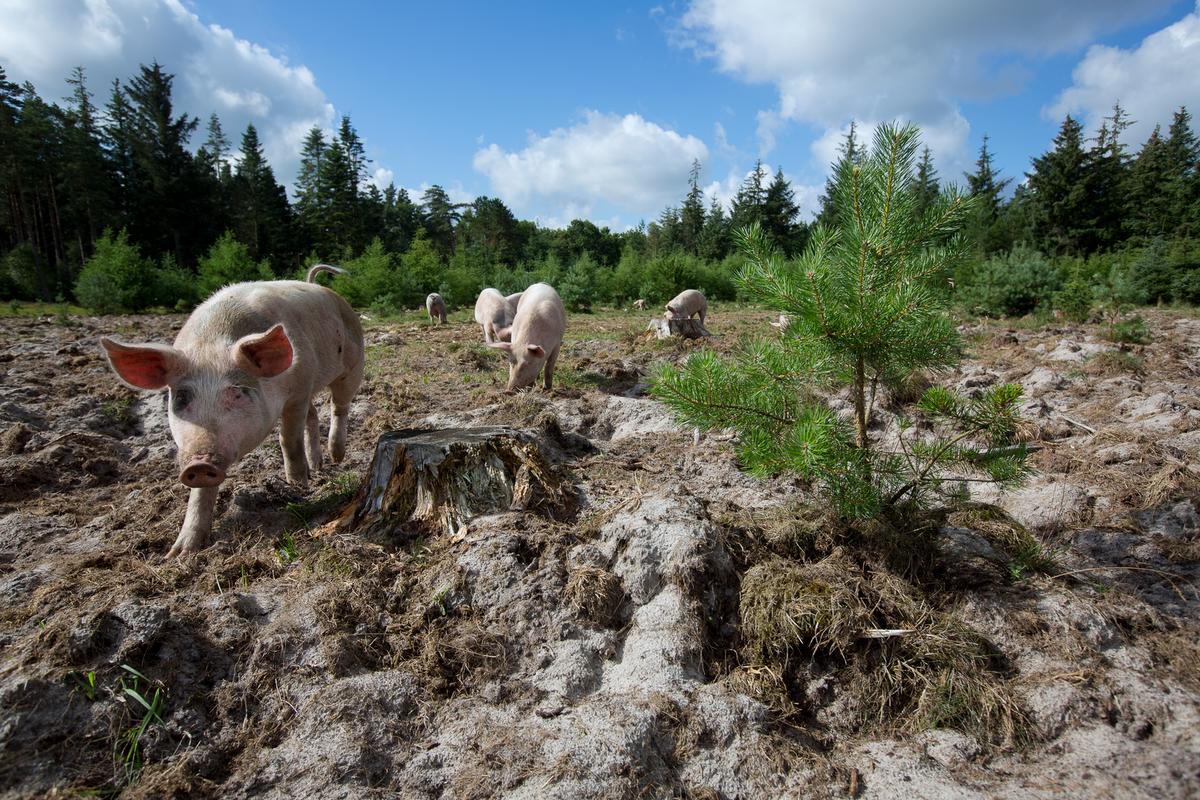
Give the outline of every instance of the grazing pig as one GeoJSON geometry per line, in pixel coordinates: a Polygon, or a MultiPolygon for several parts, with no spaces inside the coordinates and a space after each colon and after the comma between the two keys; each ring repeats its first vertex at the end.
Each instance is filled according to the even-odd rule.
{"type": "Polygon", "coordinates": [[[440,324],[447,324],[447,315],[446,306],[444,301],[440,294],[436,293],[430,293],[426,299],[426,308],[431,324],[435,324],[435,318],[440,318],[440,324]]]}
{"type": "Polygon", "coordinates": [[[490,344],[494,341],[498,341],[497,332],[511,325],[512,318],[507,312],[507,300],[498,290],[489,287],[483,290],[478,297],[475,307],[474,317],[477,323],[481,325],[486,343],[490,344]]]}
{"type": "Polygon", "coordinates": [[[706,299],[702,293],[696,290],[689,289],[682,292],[666,305],[666,312],[664,316],[667,320],[676,319],[689,319],[694,315],[699,314],[700,325],[704,324],[707,308],[706,299]]]}
{"type": "Polygon", "coordinates": [[[131,387],[146,390],[169,389],[168,413],[170,429],[178,450],[179,480],[191,489],[184,524],[167,557],[190,553],[204,547],[209,537],[218,489],[232,466],[261,443],[279,420],[285,473],[289,482],[306,487],[310,472],[321,466],[318,415],[312,397],[328,386],[333,405],[328,444],[334,463],[341,461],[345,453],[348,413],[363,376],[363,332],[357,314],[337,293],[311,282],[319,271],[341,272],[320,264],[308,272],[308,281],[268,281],[234,284],[216,292],[190,315],[171,346],[160,344],[125,344],[106,337],[99,340],[114,371],[131,387]]]}
{"type": "Polygon", "coordinates": [[[511,329],[505,332],[511,334],[511,340],[491,342],[489,346],[506,351],[510,364],[510,375],[506,390],[513,391],[533,385],[539,372],[543,372],[543,384],[546,391],[551,389],[554,369],[565,329],[565,310],[559,294],[548,284],[538,283],[525,290],[519,301],[511,329]]]}
{"type": "Polygon", "coordinates": [[[770,325],[781,330],[785,329],[790,323],[791,319],[788,314],[781,313],[778,318],[778,321],[770,322],[770,325]]]}
{"type": "Polygon", "coordinates": [[[646,305],[646,301],[643,299],[639,299],[634,302],[633,307],[637,310],[645,310],[646,305]]]}

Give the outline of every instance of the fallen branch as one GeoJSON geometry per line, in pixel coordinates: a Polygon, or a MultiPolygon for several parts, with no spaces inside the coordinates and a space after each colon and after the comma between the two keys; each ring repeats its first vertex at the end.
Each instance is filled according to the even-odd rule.
{"type": "Polygon", "coordinates": [[[1088,432],[1089,433],[1094,435],[1098,432],[1093,428],[1079,421],[1060,413],[1059,417],[1065,421],[1088,432]]]}

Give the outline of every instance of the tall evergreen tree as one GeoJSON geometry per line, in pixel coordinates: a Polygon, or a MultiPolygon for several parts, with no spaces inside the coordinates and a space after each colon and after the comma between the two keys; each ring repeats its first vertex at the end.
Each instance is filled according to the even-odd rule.
{"type": "Polygon", "coordinates": [[[939,196],[940,190],[938,175],[933,163],[930,149],[927,145],[923,149],[921,157],[917,167],[914,189],[918,212],[923,215],[932,207],[939,196]]]}
{"type": "Polygon", "coordinates": [[[1181,107],[1174,115],[1168,131],[1164,154],[1168,176],[1167,190],[1170,198],[1170,214],[1177,222],[1175,233],[1182,236],[1192,236],[1200,234],[1200,156],[1200,144],[1191,128],[1191,117],[1186,107],[1181,107]]]}
{"type": "Polygon", "coordinates": [[[1121,137],[1132,122],[1118,102],[1114,104],[1112,115],[1104,119],[1089,156],[1086,175],[1090,210],[1090,231],[1081,243],[1082,248],[1088,252],[1107,248],[1126,238],[1128,234],[1127,186],[1129,178],[1129,157],[1121,137]]]}
{"type": "Polygon", "coordinates": [[[1131,165],[1125,188],[1129,230],[1132,235],[1141,239],[1147,239],[1168,234],[1175,226],[1177,219],[1171,216],[1170,173],[1165,143],[1161,135],[1161,126],[1156,125],[1150,136],[1141,149],[1131,165]]]}
{"type": "Polygon", "coordinates": [[[680,245],[687,252],[693,254],[698,253],[705,217],[705,210],[703,204],[703,193],[699,186],[699,178],[701,167],[699,160],[694,159],[689,175],[689,189],[680,209],[680,245]]]}
{"type": "Polygon", "coordinates": [[[846,136],[840,146],[838,160],[831,166],[831,174],[827,179],[824,191],[819,200],[820,206],[815,224],[827,227],[836,227],[839,223],[839,212],[836,206],[836,197],[835,184],[839,175],[861,162],[862,158],[861,149],[857,141],[856,121],[852,119],[846,136]]]}
{"type": "Polygon", "coordinates": [[[993,167],[992,156],[988,149],[989,138],[985,133],[974,173],[963,173],[967,181],[969,194],[976,199],[973,218],[968,226],[966,235],[973,243],[977,251],[987,255],[999,249],[994,231],[1002,205],[1000,195],[1010,182],[1011,178],[999,179],[999,174],[993,167]]]}
{"type": "Polygon", "coordinates": [[[66,82],[72,87],[71,104],[66,116],[67,123],[64,158],[64,177],[68,191],[64,192],[70,217],[74,220],[75,237],[80,261],[91,253],[96,239],[104,228],[112,225],[112,177],[102,152],[97,111],[87,88],[84,67],[76,67],[66,82]]]}
{"type": "Polygon", "coordinates": [[[210,115],[207,127],[207,137],[201,148],[211,166],[214,177],[223,182],[228,182],[232,175],[229,159],[231,143],[223,130],[218,116],[215,112],[210,115]]]}
{"type": "Polygon", "coordinates": [[[213,234],[204,228],[210,201],[197,178],[197,169],[186,146],[199,121],[184,114],[175,117],[172,98],[173,75],[166,73],[156,61],[149,66],[144,65],[124,89],[132,108],[132,148],[134,167],[134,186],[137,196],[132,204],[134,213],[130,221],[137,240],[152,252],[171,252],[180,263],[192,263],[213,234]]]}
{"type": "Polygon", "coordinates": [[[794,200],[794,192],[784,175],[782,169],[778,169],[765,193],[761,217],[761,226],[764,234],[772,245],[789,257],[797,254],[802,250],[805,243],[807,229],[805,225],[797,220],[800,211],[794,200]]]}
{"type": "Polygon", "coordinates": [[[454,229],[460,217],[460,212],[442,187],[435,184],[427,189],[422,195],[421,206],[424,217],[424,227],[429,241],[438,255],[448,260],[454,249],[454,229]]]}
{"type": "Polygon", "coordinates": [[[729,221],[720,202],[714,197],[711,201],[705,220],[701,235],[699,254],[702,258],[711,261],[720,261],[729,253],[729,221]]]}
{"type": "Polygon", "coordinates": [[[1033,171],[1027,174],[1031,201],[1032,237],[1038,250],[1051,255],[1075,254],[1080,252],[1091,227],[1087,180],[1088,159],[1083,147],[1082,125],[1068,114],[1054,140],[1052,150],[1033,160],[1033,171]]]}
{"type": "Polygon", "coordinates": [[[766,188],[764,184],[766,173],[761,160],[757,160],[753,171],[745,178],[734,198],[731,214],[731,229],[736,230],[748,227],[754,224],[761,224],[764,206],[766,201],[766,188]]]}
{"type": "Polygon", "coordinates": [[[266,159],[254,124],[248,124],[241,141],[241,158],[237,165],[233,182],[233,202],[237,237],[246,247],[251,258],[256,261],[270,258],[279,272],[295,249],[291,247],[290,212],[284,188],[276,181],[273,171],[266,159]]]}
{"type": "Polygon", "coordinates": [[[295,212],[299,226],[306,236],[309,245],[314,246],[325,256],[333,258],[335,254],[325,249],[327,226],[325,218],[329,199],[323,180],[323,164],[327,148],[323,131],[315,125],[307,133],[302,146],[298,171],[295,183],[295,212]]]}

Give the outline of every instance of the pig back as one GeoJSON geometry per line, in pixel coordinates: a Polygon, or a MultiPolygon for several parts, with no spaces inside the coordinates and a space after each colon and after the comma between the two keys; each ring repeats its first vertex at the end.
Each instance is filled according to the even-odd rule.
{"type": "Polygon", "coordinates": [[[265,281],[231,285],[217,292],[195,310],[176,337],[175,346],[195,358],[203,358],[206,352],[224,360],[231,345],[244,336],[264,332],[276,324],[283,323],[293,348],[293,366],[276,381],[311,391],[319,390],[360,363],[363,356],[363,332],[358,315],[340,295],[325,287],[300,281],[265,281]]]}
{"type": "Polygon", "coordinates": [[[548,351],[555,349],[561,342],[565,329],[565,310],[561,299],[557,292],[549,284],[539,283],[530,287],[523,292],[518,303],[513,324],[512,343],[515,350],[519,350],[530,344],[540,345],[548,351]]]}
{"type": "Polygon", "coordinates": [[[476,322],[481,325],[491,322],[497,327],[504,327],[508,322],[503,318],[505,306],[505,298],[498,290],[489,287],[483,290],[477,299],[474,315],[476,322]]]}
{"type": "Polygon", "coordinates": [[[699,290],[688,289],[683,291],[670,301],[669,305],[678,312],[689,316],[698,312],[702,309],[706,308],[706,298],[699,290]]]}

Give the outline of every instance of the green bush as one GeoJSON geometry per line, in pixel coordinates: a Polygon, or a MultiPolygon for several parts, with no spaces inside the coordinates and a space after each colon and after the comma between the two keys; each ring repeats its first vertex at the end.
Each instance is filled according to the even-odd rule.
{"type": "Polygon", "coordinates": [[[139,311],[154,303],[157,290],[157,271],[151,261],[142,257],[137,248],[129,242],[127,230],[115,235],[107,229],[97,242],[95,251],[85,264],[75,285],[75,296],[80,304],[99,314],[139,311]]]}
{"type": "Polygon", "coordinates": [[[163,255],[155,272],[152,297],[149,305],[180,311],[188,311],[197,304],[197,283],[193,275],[178,266],[172,254],[168,253],[163,255]]]}
{"type": "Polygon", "coordinates": [[[1008,253],[993,256],[977,264],[974,268],[958,273],[961,277],[957,290],[957,300],[964,308],[973,313],[995,317],[1024,315],[1043,305],[1050,303],[1055,293],[1062,285],[1062,272],[1042,254],[1024,245],[1019,245],[1008,253]]]}
{"type": "Polygon", "coordinates": [[[395,258],[386,251],[381,240],[377,237],[357,258],[343,260],[340,265],[347,273],[335,278],[332,285],[353,307],[372,308],[379,314],[384,308],[394,311],[407,307],[417,307],[416,292],[402,271],[397,267],[395,258]],[[377,302],[381,306],[375,309],[377,302]]]}
{"type": "Polygon", "coordinates": [[[236,238],[231,231],[226,231],[212,246],[199,262],[197,285],[201,297],[207,297],[224,286],[241,282],[261,280],[272,280],[274,276],[267,261],[255,263],[251,257],[248,248],[236,238]]]}
{"type": "Polygon", "coordinates": [[[1054,308],[1062,312],[1070,320],[1081,323],[1088,320],[1092,308],[1093,290],[1093,284],[1087,279],[1084,269],[1079,265],[1075,265],[1070,278],[1059,292],[1054,295],[1054,308]]]}
{"type": "Polygon", "coordinates": [[[573,311],[590,311],[593,306],[608,298],[604,279],[600,269],[585,251],[566,271],[557,287],[556,287],[566,307],[573,311]]]}
{"type": "Polygon", "coordinates": [[[3,268],[0,272],[0,291],[4,292],[3,296],[26,300],[41,299],[48,299],[54,295],[55,285],[47,286],[45,295],[39,286],[38,272],[33,248],[27,244],[20,244],[6,254],[3,260],[3,268]]]}

